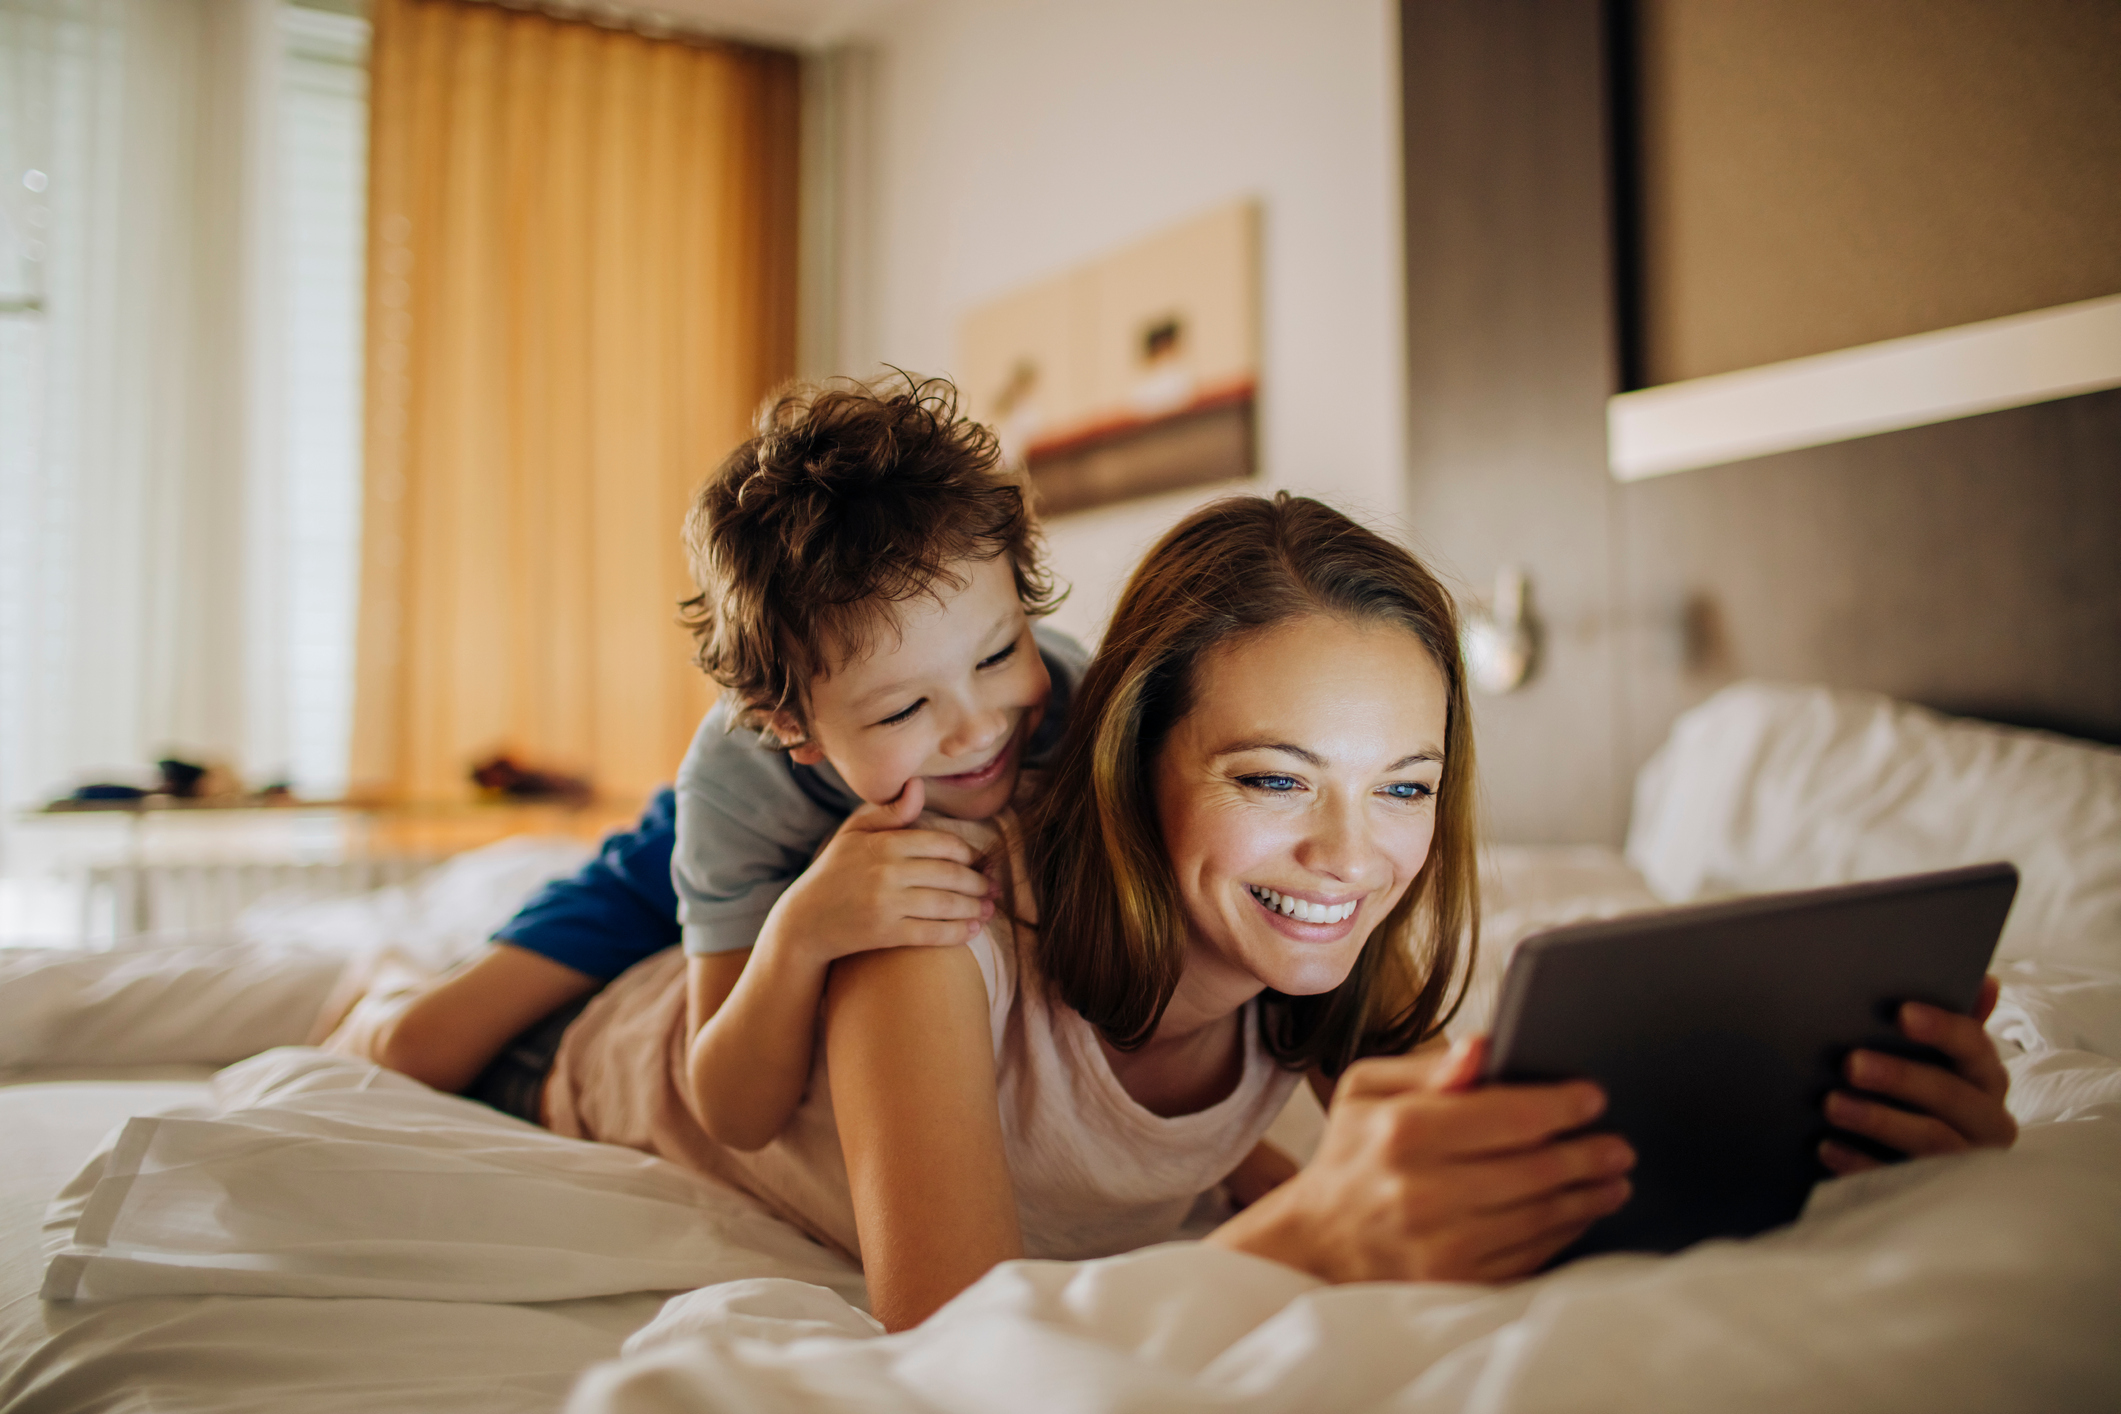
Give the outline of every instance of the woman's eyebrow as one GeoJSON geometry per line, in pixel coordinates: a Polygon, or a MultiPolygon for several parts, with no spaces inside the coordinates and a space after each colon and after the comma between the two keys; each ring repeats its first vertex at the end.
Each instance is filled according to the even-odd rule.
{"type": "Polygon", "coordinates": [[[1262,739],[1241,741],[1229,745],[1214,754],[1214,759],[1254,751],[1275,751],[1289,755],[1309,765],[1322,768],[1328,764],[1324,758],[1313,752],[1293,744],[1262,739]]]}
{"type": "MultiPolygon", "coordinates": [[[[1254,751],[1275,751],[1291,756],[1311,766],[1325,769],[1330,763],[1316,753],[1290,743],[1267,740],[1250,740],[1234,743],[1215,753],[1214,759],[1254,751]]],[[[1442,761],[1442,753],[1432,748],[1424,748],[1401,758],[1385,768],[1386,773],[1395,772],[1416,764],[1442,761]]]]}

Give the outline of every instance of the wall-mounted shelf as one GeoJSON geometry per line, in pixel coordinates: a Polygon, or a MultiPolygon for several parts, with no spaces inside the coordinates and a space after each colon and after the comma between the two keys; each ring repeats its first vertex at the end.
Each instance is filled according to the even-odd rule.
{"type": "Polygon", "coordinates": [[[2121,294],[1622,394],[1607,402],[1609,468],[1615,480],[1631,481],[1913,427],[2121,386],[2121,294]]]}

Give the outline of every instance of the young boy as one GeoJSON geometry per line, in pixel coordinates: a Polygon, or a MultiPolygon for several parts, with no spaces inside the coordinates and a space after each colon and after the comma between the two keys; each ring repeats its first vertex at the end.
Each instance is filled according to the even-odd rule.
{"type": "MultiPolygon", "coordinates": [[[[1023,489],[1000,468],[993,434],[959,415],[948,383],[906,380],[903,386],[799,388],[781,397],[699,492],[685,530],[699,595],[685,606],[703,666],[724,689],[679,769],[669,872],[687,964],[688,1100],[715,1140],[745,1150],[770,1141],[798,1102],[810,1071],[816,1010],[831,961],[868,948],[961,944],[991,915],[990,885],[956,835],[911,827],[922,810],[983,820],[1010,803],[1021,771],[1054,745],[1087,656],[1069,637],[1031,623],[1057,601],[1023,489]]],[[[540,1122],[539,1094],[566,1025],[606,980],[674,940],[657,864],[671,831],[671,798],[660,795],[634,833],[614,836],[587,870],[534,899],[481,957],[438,980],[371,990],[327,1043],[540,1122]]]]}

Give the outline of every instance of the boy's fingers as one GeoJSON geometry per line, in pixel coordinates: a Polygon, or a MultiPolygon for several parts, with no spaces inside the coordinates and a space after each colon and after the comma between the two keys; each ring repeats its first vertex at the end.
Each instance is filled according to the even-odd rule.
{"type": "Polygon", "coordinates": [[[898,828],[885,839],[883,848],[902,859],[922,858],[947,860],[969,866],[977,860],[979,852],[958,836],[937,830],[898,828]]]}
{"type": "Polygon", "coordinates": [[[920,777],[913,777],[893,801],[882,803],[866,802],[849,815],[842,828],[859,832],[877,832],[901,830],[911,825],[918,817],[924,805],[924,785],[920,777]]]}
{"type": "Polygon", "coordinates": [[[978,932],[978,920],[959,920],[943,921],[920,919],[903,920],[896,930],[891,946],[941,947],[964,944],[978,932]]]}
{"type": "Polygon", "coordinates": [[[933,920],[984,919],[992,916],[994,910],[991,902],[981,897],[971,897],[962,892],[933,888],[909,888],[905,893],[903,916],[915,920],[933,920]]]}
{"type": "Polygon", "coordinates": [[[945,890],[977,899],[991,897],[995,891],[992,883],[984,874],[963,864],[941,859],[918,857],[898,861],[885,876],[892,886],[945,890]]]}

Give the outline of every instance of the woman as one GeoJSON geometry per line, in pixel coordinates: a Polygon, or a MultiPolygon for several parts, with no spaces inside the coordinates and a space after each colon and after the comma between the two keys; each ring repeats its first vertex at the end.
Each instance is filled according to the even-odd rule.
{"type": "MultiPolygon", "coordinates": [[[[1603,1106],[1590,1084],[1471,1089],[1479,1052],[1404,1054],[1436,1036],[1459,987],[1476,914],[1470,723],[1450,598],[1409,554],[1314,501],[1225,500],[1191,516],[1154,548],[1130,583],[1084,684],[1059,760],[1024,821],[983,836],[1011,907],[966,948],[872,951],[835,964],[811,1090],[787,1131],[756,1155],[730,1152],[704,1136],[683,1093],[683,1004],[670,967],[651,960],[613,984],[566,1033],[544,1101],[555,1130],[644,1147],[728,1178],[865,1264],[875,1314],[892,1330],[916,1323],[1001,1260],[1098,1255],[1173,1236],[1195,1197],[1234,1172],[1303,1077],[1332,1105],[1321,1155],[1300,1174],[1238,1173],[1232,1186],[1263,1196],[1209,1239],[1336,1279],[1379,1277],[1495,1280],[1530,1272],[1626,1199],[1632,1154],[1618,1137],[1572,1135],[1603,1106]],[[643,1055],[653,1056],[656,1084],[638,1084],[643,1055]]],[[[1962,1142],[1993,1134],[2002,1098],[1965,1079],[1940,1103],[1931,1067],[1905,1097],[1962,1142]]],[[[1995,1057],[1977,1023],[1933,1039],[1973,1074],[1995,1057]]]]}

